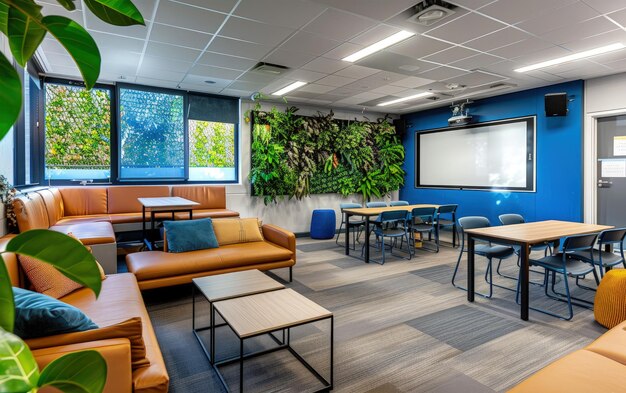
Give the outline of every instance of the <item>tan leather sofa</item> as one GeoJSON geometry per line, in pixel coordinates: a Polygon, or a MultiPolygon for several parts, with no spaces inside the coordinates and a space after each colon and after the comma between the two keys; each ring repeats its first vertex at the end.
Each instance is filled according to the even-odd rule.
{"type": "MultiPolygon", "coordinates": [[[[135,278],[131,273],[108,275],[102,283],[102,290],[97,300],[90,290],[82,288],[59,299],[80,309],[98,325],[99,329],[82,332],[62,334],[26,340],[38,361],[39,365],[43,366],[66,353],[79,350],[92,349],[101,353],[107,362],[108,372],[105,388],[105,393],[122,393],[126,392],[159,393],[168,391],[169,378],[157,340],[135,278]],[[133,342],[143,341],[143,350],[133,349],[133,342]],[[132,361],[133,356],[140,357],[141,361],[132,361]]],[[[3,258],[13,286],[25,287],[24,275],[14,254],[4,253],[3,258]]],[[[4,250],[10,236],[0,238],[0,250],[4,250]]]]}
{"type": "MultiPolygon", "coordinates": [[[[19,230],[24,231],[32,229],[49,229],[65,233],[71,232],[85,244],[91,246],[95,257],[102,265],[106,273],[115,273],[117,269],[117,249],[115,232],[120,232],[141,229],[142,209],[138,197],[154,197],[179,196],[194,200],[199,203],[194,212],[194,217],[238,217],[240,213],[226,209],[226,197],[225,186],[164,186],[125,186],[46,188],[24,193],[16,198],[14,204],[19,230]]],[[[185,219],[189,216],[185,214],[176,219],[185,219]]]]}
{"type": "Polygon", "coordinates": [[[217,248],[178,253],[171,253],[163,251],[148,251],[130,254],[126,256],[126,263],[129,271],[135,275],[141,290],[177,285],[191,282],[192,278],[251,269],[268,270],[283,268],[289,268],[289,281],[292,277],[292,268],[296,261],[296,241],[293,233],[273,225],[266,224],[262,226],[263,241],[240,243],[221,246],[217,248]]]}
{"type": "Polygon", "coordinates": [[[569,354],[546,366],[510,390],[510,393],[531,393],[541,392],[552,393],[561,392],[566,393],[611,392],[626,392],[626,321],[607,332],[586,347],[569,354]]]}

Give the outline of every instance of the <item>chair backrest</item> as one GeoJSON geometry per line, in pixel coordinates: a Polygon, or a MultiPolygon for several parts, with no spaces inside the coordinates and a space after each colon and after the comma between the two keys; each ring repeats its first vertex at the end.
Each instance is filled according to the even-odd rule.
{"type": "Polygon", "coordinates": [[[458,219],[458,223],[462,230],[480,228],[489,227],[490,225],[488,218],[480,216],[469,216],[463,217],[458,219]]]}
{"type": "Polygon", "coordinates": [[[503,214],[498,217],[502,225],[509,225],[525,223],[525,219],[521,215],[517,214],[503,214]]]}
{"type": "Polygon", "coordinates": [[[562,249],[564,253],[574,251],[580,251],[591,250],[595,244],[598,234],[585,234],[583,235],[579,235],[569,236],[565,238],[562,249]]]}
{"type": "Polygon", "coordinates": [[[437,209],[437,213],[440,214],[450,214],[455,213],[458,206],[459,205],[453,204],[450,204],[446,205],[440,205],[437,209]]]}
{"type": "Polygon", "coordinates": [[[381,222],[402,221],[406,221],[407,217],[407,212],[405,211],[401,210],[399,211],[386,211],[381,213],[380,216],[380,220],[381,222]]]}
{"type": "Polygon", "coordinates": [[[617,228],[615,229],[605,230],[599,234],[598,239],[598,244],[608,244],[619,243],[623,244],[624,240],[626,236],[626,228],[617,228]]]}
{"type": "Polygon", "coordinates": [[[384,202],[367,202],[366,205],[367,208],[378,208],[387,207],[387,204],[384,202]]]}
{"type": "Polygon", "coordinates": [[[398,200],[400,201],[391,201],[389,205],[390,206],[408,206],[410,202],[406,201],[398,200]]]}
{"type": "Polygon", "coordinates": [[[411,212],[411,214],[414,219],[419,217],[423,220],[421,221],[427,222],[432,221],[433,218],[435,214],[436,208],[432,207],[422,207],[418,208],[414,208],[411,212]]]}
{"type": "Polygon", "coordinates": [[[362,205],[357,203],[340,203],[340,208],[342,212],[344,209],[361,208],[362,208],[362,205]]]}

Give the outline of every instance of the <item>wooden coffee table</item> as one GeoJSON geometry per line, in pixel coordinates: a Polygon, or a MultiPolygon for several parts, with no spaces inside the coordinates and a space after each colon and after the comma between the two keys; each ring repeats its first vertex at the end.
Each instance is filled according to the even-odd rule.
{"type": "Polygon", "coordinates": [[[249,270],[218,275],[194,278],[192,288],[193,293],[192,304],[192,329],[208,359],[213,365],[215,357],[215,328],[226,325],[224,324],[215,324],[215,316],[214,303],[220,301],[271,291],[279,290],[285,288],[283,284],[280,283],[258,270],[249,270]],[[209,326],[196,328],[195,317],[196,291],[199,291],[209,303],[211,320],[209,326]],[[209,351],[197,332],[210,330],[210,338],[209,351]]]}
{"type": "Polygon", "coordinates": [[[193,207],[200,205],[199,203],[179,197],[143,197],[137,198],[142,207],[142,236],[149,250],[154,249],[154,242],[146,236],[146,212],[150,213],[151,230],[150,234],[154,233],[155,221],[155,213],[171,213],[172,220],[175,220],[175,212],[189,212],[189,220],[193,219],[193,207]]]}
{"type": "Polygon", "coordinates": [[[333,389],[334,314],[291,289],[273,291],[217,302],[214,306],[215,311],[220,315],[235,334],[239,340],[239,356],[228,360],[214,363],[215,369],[226,390],[230,391],[217,366],[239,362],[240,384],[239,392],[243,392],[243,374],[244,360],[279,350],[286,349],[318,379],[324,385],[316,392],[327,391],[333,389]],[[317,371],[299,354],[290,346],[290,329],[305,324],[320,321],[330,319],[330,375],[328,380],[317,371]],[[244,355],[244,340],[268,334],[280,345],[276,347],[261,351],[244,355]],[[279,331],[283,331],[283,339],[281,343],[272,333],[279,331]]]}

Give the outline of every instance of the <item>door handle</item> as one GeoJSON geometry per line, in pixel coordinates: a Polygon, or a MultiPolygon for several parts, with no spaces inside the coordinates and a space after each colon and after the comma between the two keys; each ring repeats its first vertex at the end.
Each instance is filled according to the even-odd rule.
{"type": "Polygon", "coordinates": [[[611,187],[612,183],[612,181],[606,180],[598,180],[598,187],[601,188],[607,188],[611,187]]]}

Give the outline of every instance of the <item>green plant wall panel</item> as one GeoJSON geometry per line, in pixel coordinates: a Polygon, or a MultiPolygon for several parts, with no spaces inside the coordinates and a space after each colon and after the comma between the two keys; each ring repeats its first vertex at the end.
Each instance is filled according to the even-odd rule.
{"type": "Polygon", "coordinates": [[[374,196],[381,197],[399,189],[404,183],[405,172],[402,168],[404,157],[404,149],[389,118],[381,118],[376,121],[336,120],[332,111],[328,114],[320,113],[311,117],[297,115],[298,108],[291,106],[282,111],[273,108],[269,111],[254,110],[250,117],[252,130],[251,167],[250,180],[252,184],[253,195],[263,197],[266,204],[293,198],[301,199],[312,194],[339,193],[345,196],[359,192],[366,201],[374,196]]]}

